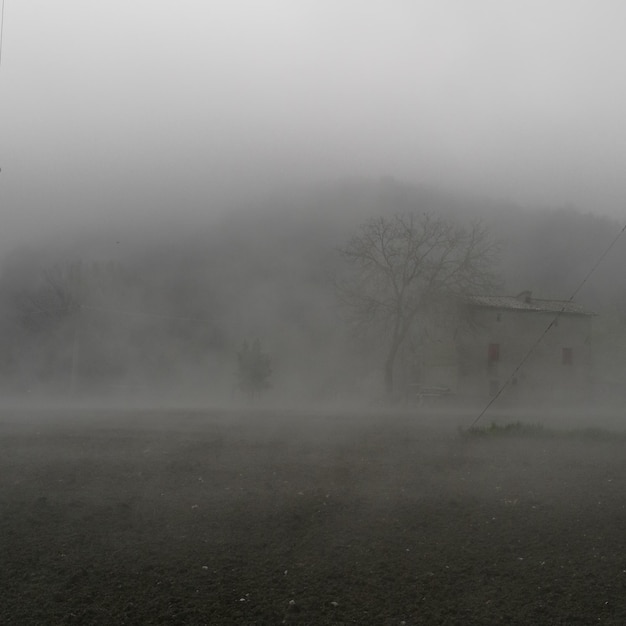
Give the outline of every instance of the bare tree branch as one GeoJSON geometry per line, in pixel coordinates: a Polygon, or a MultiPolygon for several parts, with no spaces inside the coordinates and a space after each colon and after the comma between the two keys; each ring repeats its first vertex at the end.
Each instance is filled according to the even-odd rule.
{"type": "Polygon", "coordinates": [[[497,281],[493,269],[499,250],[483,222],[475,222],[464,228],[429,213],[412,213],[390,217],[379,217],[366,222],[340,251],[349,270],[348,276],[337,286],[338,297],[347,311],[350,322],[358,329],[377,328],[388,334],[388,346],[385,364],[385,387],[388,393],[393,392],[393,369],[396,357],[419,313],[432,305],[435,301],[459,297],[471,293],[485,293],[491,291],[497,281]]]}

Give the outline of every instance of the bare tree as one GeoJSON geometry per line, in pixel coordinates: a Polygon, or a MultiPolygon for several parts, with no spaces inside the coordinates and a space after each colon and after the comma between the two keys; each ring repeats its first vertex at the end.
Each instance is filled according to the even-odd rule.
{"type": "Polygon", "coordinates": [[[349,314],[350,320],[361,330],[377,329],[385,332],[384,387],[387,394],[392,395],[394,383],[394,366],[401,347],[419,316],[442,302],[470,293],[484,293],[492,290],[496,280],[493,269],[498,252],[498,244],[492,240],[483,222],[475,222],[464,228],[429,213],[413,213],[372,219],[363,225],[340,251],[351,271],[338,284],[338,293],[349,314]]]}
{"type": "Polygon", "coordinates": [[[137,284],[121,265],[113,263],[84,263],[77,261],[58,264],[41,271],[38,281],[14,294],[16,333],[19,337],[20,348],[15,352],[21,360],[21,353],[29,353],[29,370],[35,372],[34,377],[53,386],[66,378],[70,378],[70,390],[75,388],[78,362],[83,380],[122,376],[124,363],[117,357],[117,353],[126,353],[134,347],[128,323],[120,323],[108,313],[106,309],[123,308],[133,294],[133,287],[137,284]]]}

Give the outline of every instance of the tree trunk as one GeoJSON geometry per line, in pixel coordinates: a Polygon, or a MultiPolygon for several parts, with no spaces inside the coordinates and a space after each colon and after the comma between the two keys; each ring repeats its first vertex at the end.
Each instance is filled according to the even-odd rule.
{"type": "Polygon", "coordinates": [[[401,344],[401,339],[397,338],[394,338],[390,347],[384,366],[384,385],[385,393],[388,397],[392,397],[394,385],[394,380],[393,376],[395,363],[399,348],[401,344]]]}

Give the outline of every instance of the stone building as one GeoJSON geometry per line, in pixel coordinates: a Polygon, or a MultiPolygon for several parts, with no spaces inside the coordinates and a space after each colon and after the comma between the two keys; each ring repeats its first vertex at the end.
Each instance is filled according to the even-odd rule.
{"type": "Polygon", "coordinates": [[[529,290],[515,296],[471,296],[467,300],[469,320],[468,328],[458,332],[455,341],[458,359],[458,374],[457,393],[464,395],[492,396],[508,381],[504,396],[522,402],[531,402],[535,400],[562,400],[582,398],[589,394],[591,389],[591,335],[593,314],[574,302],[533,298],[529,290]]]}
{"type": "Polygon", "coordinates": [[[463,300],[459,315],[453,325],[440,331],[421,346],[415,370],[418,374],[416,385],[420,388],[447,388],[459,399],[474,399],[481,401],[493,396],[508,382],[501,395],[502,400],[521,404],[548,401],[578,401],[588,397],[591,390],[592,361],[591,356],[591,330],[593,314],[574,302],[533,298],[531,291],[526,291],[516,296],[470,296],[463,300]]]}

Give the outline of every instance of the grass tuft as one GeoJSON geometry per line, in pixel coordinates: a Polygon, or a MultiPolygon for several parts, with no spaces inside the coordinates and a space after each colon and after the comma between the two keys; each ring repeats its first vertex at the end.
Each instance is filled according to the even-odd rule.
{"type": "Polygon", "coordinates": [[[557,430],[546,428],[540,423],[524,423],[519,421],[503,424],[497,424],[493,422],[488,426],[476,426],[466,429],[461,428],[460,432],[463,437],[470,438],[494,438],[509,437],[532,438],[552,438],[557,437],[585,441],[597,441],[626,440],[626,432],[617,432],[601,428],[591,427],[581,429],[563,430],[557,430]]]}
{"type": "Polygon", "coordinates": [[[519,436],[528,437],[545,436],[549,432],[540,424],[526,424],[519,421],[501,425],[493,422],[488,426],[474,426],[468,429],[463,430],[462,433],[464,436],[481,438],[488,437],[519,436]]]}

